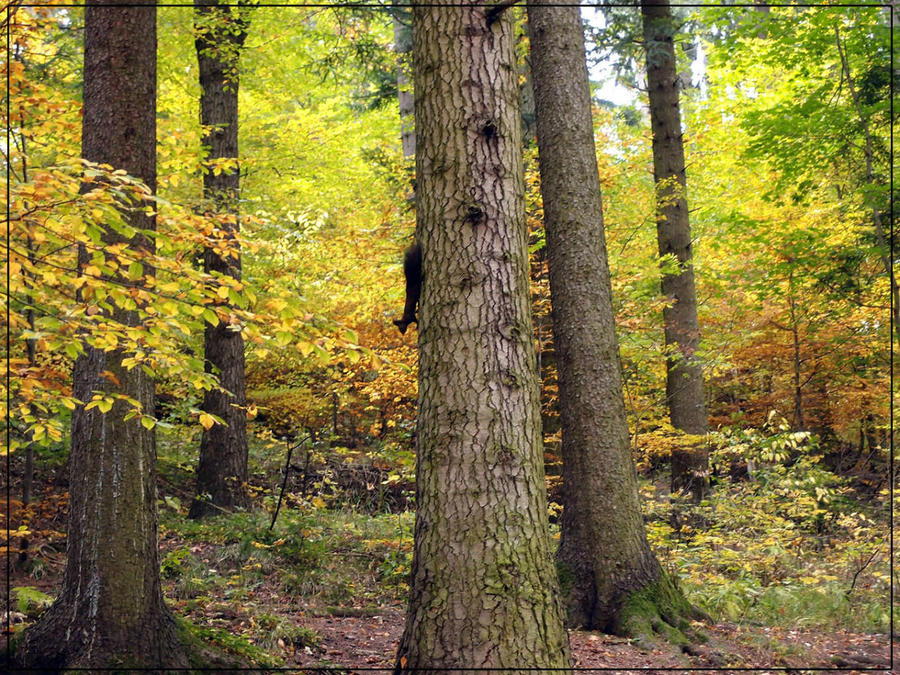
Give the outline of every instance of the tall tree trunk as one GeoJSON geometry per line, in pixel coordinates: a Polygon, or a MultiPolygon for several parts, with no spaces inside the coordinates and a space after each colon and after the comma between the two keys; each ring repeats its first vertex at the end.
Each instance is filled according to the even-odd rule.
{"type": "MultiPolygon", "coordinates": [[[[205,392],[202,410],[223,419],[226,424],[216,424],[202,434],[197,480],[197,494],[190,508],[189,517],[196,518],[221,513],[222,509],[245,508],[250,505],[245,485],[248,479],[248,446],[246,432],[245,360],[243,339],[240,332],[231,330],[224,321],[214,325],[207,323],[204,334],[206,371],[217,373],[222,387],[228,391],[212,390],[205,392]]],[[[195,43],[199,65],[201,122],[208,130],[203,143],[209,147],[208,161],[238,158],[238,114],[239,54],[246,36],[247,22],[243,10],[217,6],[217,0],[195,0],[195,43]]],[[[204,270],[241,279],[241,257],[235,239],[239,231],[238,205],[239,193],[239,169],[235,167],[217,174],[209,169],[203,175],[203,192],[211,213],[229,216],[220,220],[221,236],[232,255],[222,254],[211,247],[204,251],[204,270]]]]}
{"type": "MultiPolygon", "coordinates": [[[[118,399],[107,414],[80,406],[73,412],[67,559],[61,592],[53,606],[28,630],[17,655],[23,665],[30,668],[183,667],[188,663],[178,640],[173,617],[165,605],[160,587],[157,534],[156,450],[154,433],[143,428],[138,417],[123,420],[130,407],[118,399]]],[[[142,179],[155,190],[156,5],[104,7],[98,0],[85,9],[83,156],[90,161],[107,163],[142,179]]],[[[154,382],[139,368],[126,369],[121,363],[126,354],[89,347],[75,363],[73,394],[83,402],[91,401],[93,392],[122,393],[139,401],[144,411],[154,410],[154,382]]],[[[155,228],[155,219],[139,209],[122,215],[136,228],[155,228]]],[[[114,308],[112,318],[126,324],[137,325],[137,312],[114,308]]],[[[132,250],[152,249],[153,241],[138,234],[129,244],[132,250]]],[[[109,245],[127,240],[110,228],[103,240],[109,245]]]]}
{"type": "Polygon", "coordinates": [[[508,15],[491,22],[483,6],[448,3],[444,6],[414,6],[414,73],[417,131],[417,236],[422,248],[424,277],[419,320],[419,409],[417,433],[417,501],[414,555],[408,613],[397,657],[397,673],[426,667],[447,673],[460,668],[570,668],[569,650],[550,545],[530,298],[513,27],[508,15]]]}
{"type": "MultiPolygon", "coordinates": [[[[526,147],[535,142],[536,134],[536,120],[535,95],[530,56],[526,55],[518,65],[520,115],[522,122],[522,130],[523,142],[526,147]]],[[[520,39],[530,41],[531,29],[530,24],[526,19],[523,26],[524,33],[520,39]]]]}
{"type": "Polygon", "coordinates": [[[790,313],[790,328],[792,337],[795,416],[796,429],[801,430],[805,429],[801,375],[802,360],[800,350],[799,321],[797,310],[793,277],[794,273],[792,269],[789,276],[788,296],[790,313]]]}
{"type": "Polygon", "coordinates": [[[401,145],[404,158],[411,158],[415,157],[416,142],[413,92],[411,91],[409,74],[411,70],[412,38],[411,15],[401,2],[393,2],[393,21],[394,51],[398,55],[397,76],[397,85],[399,109],[401,121],[401,145]]]}
{"type": "Polygon", "coordinates": [[[554,340],[559,376],[559,406],[562,430],[564,508],[561,521],[561,543],[557,554],[570,625],[621,633],[645,632],[647,619],[633,612],[636,594],[648,594],[647,607],[665,607],[664,599],[649,594],[673,595],[647,542],[641,513],[635,465],[630,451],[603,224],[599,176],[594,145],[589,83],[579,8],[532,1],[527,7],[531,31],[531,55],[536,97],[538,150],[549,265],[554,340]]]}
{"type": "MultiPolygon", "coordinates": [[[[24,469],[22,489],[22,500],[23,506],[28,506],[31,502],[34,467],[34,449],[33,434],[29,431],[26,439],[24,469]]],[[[28,308],[25,314],[29,329],[33,334],[35,330],[35,314],[33,306],[34,298],[31,292],[35,284],[35,276],[33,271],[28,271],[23,274],[24,287],[26,288],[28,308]]],[[[36,263],[36,247],[33,235],[34,224],[27,219],[26,250],[30,269],[34,270],[36,263]]],[[[22,160],[22,183],[28,183],[28,157],[26,147],[26,138],[24,131],[20,130],[20,139],[22,160]]],[[[36,368],[36,352],[37,340],[33,338],[25,339],[27,364],[30,369],[36,368]]],[[[26,553],[29,539],[23,537],[21,545],[22,554],[26,553]]],[[[22,62],[21,57],[17,56],[16,60],[22,62]]]]}
{"type": "MultiPolygon", "coordinates": [[[[647,65],[648,90],[653,142],[653,160],[656,185],[658,249],[661,257],[674,257],[678,266],[676,273],[662,273],[661,290],[668,303],[664,310],[665,342],[667,353],[666,395],[672,426],[689,434],[704,435],[708,432],[701,366],[695,356],[700,336],[697,315],[697,304],[692,263],[691,236],[686,196],[686,177],[673,36],[674,28],[668,0],[642,0],[641,4],[647,65]]],[[[708,459],[704,441],[689,449],[672,451],[672,492],[689,491],[697,502],[708,492],[708,459]]]]}
{"type": "MultiPolygon", "coordinates": [[[[26,250],[30,271],[23,271],[23,284],[26,290],[26,299],[28,306],[26,313],[26,318],[29,329],[33,334],[35,330],[34,298],[32,291],[35,285],[35,275],[33,271],[36,265],[37,248],[33,235],[34,224],[30,220],[26,220],[26,250]]],[[[24,452],[24,464],[22,486],[22,504],[25,508],[31,503],[34,471],[34,455],[35,445],[33,439],[33,432],[27,430],[24,452]]],[[[23,183],[28,183],[28,161],[26,137],[22,127],[19,135],[21,150],[21,170],[23,183]]],[[[37,341],[34,337],[25,339],[27,365],[33,373],[36,368],[36,353],[37,341]]],[[[18,564],[23,565],[28,561],[29,537],[22,537],[20,541],[20,549],[18,559],[18,564]]],[[[22,63],[21,55],[17,55],[16,60],[22,63]]]]}

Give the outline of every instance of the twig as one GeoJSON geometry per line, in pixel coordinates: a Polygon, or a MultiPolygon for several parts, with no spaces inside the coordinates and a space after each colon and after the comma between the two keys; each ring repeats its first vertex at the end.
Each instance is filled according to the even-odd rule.
{"type": "Polygon", "coordinates": [[[286,488],[289,473],[291,466],[290,462],[293,451],[310,438],[310,434],[306,434],[308,435],[293,445],[289,447],[284,470],[284,477],[275,511],[269,529],[270,532],[275,525],[286,488]]]}
{"type": "Polygon", "coordinates": [[[865,562],[854,574],[850,588],[844,594],[849,598],[855,587],[858,577],[873,561],[880,552],[882,546],[879,546],[869,557],[865,562]]]}

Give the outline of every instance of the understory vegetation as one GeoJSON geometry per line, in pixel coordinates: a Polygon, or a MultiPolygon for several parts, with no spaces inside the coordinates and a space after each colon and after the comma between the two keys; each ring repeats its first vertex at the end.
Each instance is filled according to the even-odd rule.
{"type": "MultiPolygon", "coordinates": [[[[382,470],[374,447],[365,453],[308,441],[294,450],[285,493],[273,527],[286,457],[292,443],[251,436],[250,454],[255,503],[253,510],[194,521],[186,517],[194,479],[190,464],[197,433],[188,427],[174,427],[159,435],[161,572],[165,595],[189,632],[263,668],[294,663],[295,651],[320,656],[321,637],[297,620],[301,616],[369,617],[405,608],[412,551],[413,485],[410,472],[382,470]]],[[[718,621],[792,629],[881,633],[889,631],[890,563],[885,489],[843,479],[823,466],[825,458],[815,436],[787,431],[776,424],[761,430],[725,430],[712,435],[713,492],[702,504],[669,498],[666,470],[650,468],[674,434],[660,431],[652,437],[655,455],[644,454],[641,487],[648,535],[656,555],[691,603],[718,621]]],[[[33,551],[16,573],[13,608],[26,622],[35,619],[52,601],[50,583],[59,573],[65,535],[49,526],[64,505],[55,486],[47,485],[46,498],[13,513],[33,551]]],[[[62,452],[41,466],[51,477],[62,469],[62,452]]],[[[551,516],[560,506],[551,502],[551,516]]]]}

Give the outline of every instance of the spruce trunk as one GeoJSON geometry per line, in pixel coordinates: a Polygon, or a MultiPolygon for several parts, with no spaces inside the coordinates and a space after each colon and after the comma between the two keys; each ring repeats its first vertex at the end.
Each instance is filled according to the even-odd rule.
{"type": "Polygon", "coordinates": [[[414,557],[407,620],[398,653],[396,673],[425,668],[447,673],[463,668],[511,671],[522,668],[569,669],[570,659],[550,545],[530,298],[513,25],[507,15],[490,22],[484,6],[448,4],[444,6],[414,6],[414,73],[417,137],[417,237],[422,249],[424,278],[419,315],[419,405],[417,455],[417,502],[414,557]]]}
{"type": "MultiPolygon", "coordinates": [[[[672,426],[688,434],[702,436],[708,432],[701,365],[695,355],[700,339],[692,258],[691,235],[686,197],[686,180],[677,73],[673,40],[674,24],[667,0],[642,0],[641,4],[647,65],[648,90],[652,132],[654,174],[656,185],[658,250],[661,258],[674,258],[678,268],[672,273],[666,272],[667,262],[662,260],[661,291],[668,303],[663,311],[667,361],[666,395],[672,426]]],[[[672,451],[672,492],[689,491],[697,502],[708,492],[708,459],[704,439],[689,449],[672,451]]]]}
{"type": "Polygon", "coordinates": [[[623,609],[631,595],[660,580],[661,570],[647,543],[641,514],[636,471],[629,444],[602,215],[600,184],[594,144],[589,84],[579,8],[531,2],[528,7],[531,36],[531,57],[536,99],[539,159],[549,266],[555,352],[559,376],[559,406],[562,434],[564,508],[561,521],[561,541],[557,556],[565,594],[570,625],[613,632],[625,631],[623,609]]]}
{"type": "MultiPolygon", "coordinates": [[[[28,630],[16,655],[21,665],[31,668],[154,668],[187,666],[187,658],[178,640],[174,618],[165,605],[160,587],[157,532],[156,453],[154,432],[143,427],[138,417],[124,421],[130,406],[118,399],[109,412],[77,406],[72,417],[67,562],[59,597],[37,623],[28,630]]],[[[156,6],[106,7],[98,0],[85,9],[83,156],[90,161],[107,163],[143,180],[154,191],[156,182],[155,110],[156,82],[156,6]]],[[[86,404],[96,392],[125,394],[139,401],[143,411],[154,411],[154,382],[139,368],[126,369],[121,363],[127,354],[85,346],[85,353],[75,361],[72,393],[86,404]]],[[[134,227],[149,229],[155,228],[155,218],[135,209],[124,215],[134,227]]],[[[112,319],[128,325],[137,325],[137,312],[113,308],[112,319]]],[[[127,242],[132,250],[152,250],[152,240],[139,235],[127,242]]],[[[105,245],[127,241],[111,229],[104,236],[105,245]]],[[[79,257],[83,265],[87,254],[83,247],[79,257]]]]}
{"type": "MultiPolygon", "coordinates": [[[[202,434],[197,479],[197,494],[188,513],[192,519],[250,506],[246,486],[248,478],[248,446],[246,431],[245,355],[242,335],[220,320],[216,325],[207,322],[204,333],[205,369],[218,375],[222,390],[210,390],[205,393],[202,408],[206,412],[220,417],[226,424],[215,424],[202,434]]],[[[200,102],[201,122],[208,131],[204,137],[204,145],[209,147],[207,159],[211,162],[224,159],[238,160],[238,59],[246,34],[246,21],[238,9],[217,7],[217,0],[195,0],[196,22],[195,26],[201,96],[200,102]]],[[[210,213],[218,216],[219,237],[229,250],[225,254],[213,247],[206,248],[203,255],[204,271],[241,279],[241,258],[236,238],[239,232],[238,204],[239,194],[239,169],[234,166],[217,173],[208,167],[203,176],[203,193],[210,213]]]]}

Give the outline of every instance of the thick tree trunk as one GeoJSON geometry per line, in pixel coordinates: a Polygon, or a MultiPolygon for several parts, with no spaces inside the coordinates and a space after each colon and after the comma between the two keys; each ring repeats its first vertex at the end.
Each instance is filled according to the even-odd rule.
{"type": "Polygon", "coordinates": [[[548,251],[555,351],[558,362],[563,466],[564,503],[558,559],[566,597],[570,625],[609,631],[622,631],[622,610],[629,596],[660,579],[661,570],[647,543],[642,520],[635,466],[630,452],[602,216],[600,185],[594,145],[590,95],[579,9],[532,2],[527,8],[531,30],[532,69],[535,84],[540,172],[548,251]]]}
{"type": "Polygon", "coordinates": [[[445,6],[414,6],[414,73],[417,131],[417,236],[422,248],[424,277],[419,316],[419,398],[415,547],[407,621],[397,655],[397,673],[426,667],[447,673],[460,668],[495,668],[505,672],[520,668],[569,669],[570,660],[550,543],[540,427],[536,365],[531,318],[513,26],[507,15],[490,22],[483,6],[449,4],[445,6]]]}
{"type": "MultiPolygon", "coordinates": [[[[641,0],[653,145],[654,174],[656,183],[658,248],[661,257],[674,257],[678,265],[677,273],[662,273],[661,290],[668,303],[664,311],[665,343],[668,354],[666,392],[671,422],[675,428],[693,435],[704,435],[708,432],[701,366],[695,356],[700,336],[697,315],[697,304],[692,263],[691,236],[686,196],[686,180],[673,35],[673,21],[667,0],[641,0]]],[[[689,450],[672,451],[672,492],[689,491],[697,502],[708,492],[708,459],[704,441],[689,450]]]]}
{"type": "MultiPolygon", "coordinates": [[[[246,430],[245,358],[243,336],[221,321],[217,325],[207,324],[204,335],[206,370],[218,374],[221,386],[228,392],[212,390],[205,393],[202,409],[223,419],[225,424],[215,424],[202,434],[197,480],[197,494],[188,513],[193,519],[249,506],[246,484],[248,477],[248,448],[246,430]]],[[[210,129],[203,141],[209,147],[208,160],[238,158],[238,59],[246,34],[246,20],[239,10],[217,7],[217,0],[195,0],[196,18],[196,48],[199,66],[201,123],[210,129]]],[[[212,213],[234,215],[218,223],[233,255],[222,255],[213,248],[204,250],[204,270],[241,279],[240,252],[234,239],[238,233],[239,170],[235,168],[217,174],[208,169],[203,178],[203,192],[212,213]]]]}
{"type": "MultiPolygon", "coordinates": [[[[23,666],[34,668],[179,667],[187,665],[172,616],[164,603],[159,580],[155,436],[141,425],[139,418],[123,419],[129,407],[119,399],[107,414],[80,406],[73,412],[67,562],[61,592],[53,605],[27,633],[16,655],[23,666]]],[[[109,163],[143,180],[155,190],[156,6],[106,7],[93,1],[85,10],[83,156],[90,161],[109,163]]],[[[96,391],[125,394],[139,401],[144,411],[154,410],[154,384],[139,367],[128,370],[121,365],[125,353],[90,348],[75,362],[73,394],[86,403],[96,391]]],[[[136,228],[153,228],[155,220],[140,210],[125,215],[136,228]]],[[[113,318],[132,325],[137,323],[136,313],[115,308],[113,318]]],[[[152,248],[152,241],[139,235],[129,243],[133,249],[152,248]]],[[[104,237],[108,245],[124,240],[112,229],[104,237]]]]}

